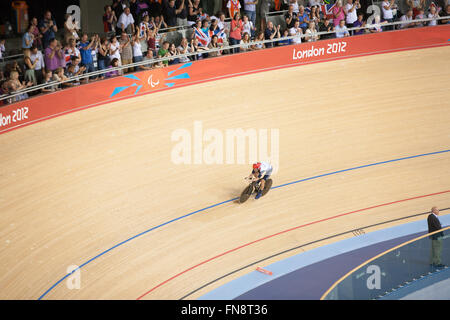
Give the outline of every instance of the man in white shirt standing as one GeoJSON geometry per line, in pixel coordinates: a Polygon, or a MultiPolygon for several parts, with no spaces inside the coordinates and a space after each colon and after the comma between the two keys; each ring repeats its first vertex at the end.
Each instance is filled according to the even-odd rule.
{"type": "Polygon", "coordinates": [[[247,15],[252,23],[254,27],[256,24],[256,6],[258,2],[258,0],[244,0],[244,9],[245,15],[247,15]]]}
{"type": "Polygon", "coordinates": [[[41,50],[40,52],[36,46],[32,46],[31,49],[30,59],[33,61],[37,60],[34,70],[35,70],[35,74],[36,78],[38,84],[42,83],[43,78],[44,80],[45,64],[44,60],[41,50]]]}
{"type": "Polygon", "coordinates": [[[357,9],[360,9],[361,7],[359,0],[355,0],[354,4],[352,0],[347,0],[347,3],[344,8],[344,11],[346,15],[346,21],[347,28],[352,28],[354,23],[357,19],[357,9]]]}
{"type": "Polygon", "coordinates": [[[135,32],[134,19],[130,11],[130,7],[126,7],[124,11],[120,16],[117,24],[118,30],[117,29],[118,34],[122,34],[120,33],[125,32],[128,34],[134,34],[135,32]]]}
{"type": "MultiPolygon", "coordinates": [[[[384,0],[381,5],[382,9],[382,14],[383,20],[387,21],[388,23],[392,23],[393,21],[393,10],[395,7],[395,0],[384,0]]],[[[384,28],[387,30],[392,30],[395,28],[392,26],[388,26],[384,28]]]]}

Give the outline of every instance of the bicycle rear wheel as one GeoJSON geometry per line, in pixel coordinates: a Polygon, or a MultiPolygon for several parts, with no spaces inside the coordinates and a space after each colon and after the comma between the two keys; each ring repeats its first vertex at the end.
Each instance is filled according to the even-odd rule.
{"type": "Polygon", "coordinates": [[[262,196],[266,195],[269,191],[273,183],[272,179],[268,179],[265,184],[264,189],[262,192],[262,196]]]}

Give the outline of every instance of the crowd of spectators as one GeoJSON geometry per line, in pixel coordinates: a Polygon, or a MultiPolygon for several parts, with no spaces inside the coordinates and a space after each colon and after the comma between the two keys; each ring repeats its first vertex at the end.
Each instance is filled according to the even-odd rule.
{"type": "MultiPolygon", "coordinates": [[[[49,84],[42,88],[40,92],[50,92],[92,81],[120,75],[124,73],[163,67],[177,63],[234,53],[290,44],[295,44],[333,37],[339,38],[371,32],[381,32],[385,30],[392,30],[393,26],[383,26],[386,22],[402,21],[398,28],[406,28],[438,24],[437,19],[427,23],[414,21],[423,18],[433,18],[450,15],[450,4],[443,7],[432,6],[426,9],[424,0],[406,0],[410,8],[401,15],[396,5],[396,0],[384,0],[381,5],[381,16],[376,16],[369,28],[364,28],[368,22],[364,20],[365,15],[361,8],[360,0],[338,0],[331,8],[320,0],[309,0],[309,6],[299,5],[297,0],[277,0],[280,9],[285,9],[283,26],[261,18],[256,26],[256,5],[260,1],[261,13],[266,11],[265,6],[272,1],[264,0],[226,0],[225,11],[209,16],[202,7],[200,0],[113,0],[111,5],[104,6],[103,23],[105,33],[90,35],[82,31],[71,15],[66,15],[63,30],[59,30],[51,11],[47,10],[40,20],[35,17],[31,19],[30,24],[22,39],[23,64],[13,60],[0,73],[0,95],[7,95],[38,84],[49,84]],[[191,37],[183,37],[178,44],[169,42],[161,30],[169,31],[178,27],[192,28],[191,37]],[[148,64],[116,70],[114,68],[148,60],[148,64]],[[99,70],[105,70],[101,74],[79,79],[82,74],[99,70]],[[237,45],[231,50],[220,49],[226,45],[237,45]],[[192,53],[189,57],[173,57],[185,53],[192,53]],[[205,49],[218,49],[213,52],[205,53],[205,49]],[[155,62],[156,57],[165,59],[159,62],[155,62]],[[363,28],[349,31],[348,28],[363,28]],[[317,34],[320,32],[331,32],[328,34],[317,34]],[[262,40],[274,40],[269,43],[262,40]]],[[[5,40],[0,40],[0,59],[5,51],[5,40]]],[[[24,93],[9,100],[9,102],[27,98],[28,94],[24,93]]],[[[450,23],[450,20],[440,20],[439,23],[450,23]]]]}

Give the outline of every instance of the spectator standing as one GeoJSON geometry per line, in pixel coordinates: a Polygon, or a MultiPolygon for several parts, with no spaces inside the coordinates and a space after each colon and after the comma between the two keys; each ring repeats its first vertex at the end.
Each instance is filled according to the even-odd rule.
{"type": "Polygon", "coordinates": [[[33,47],[34,46],[35,46],[40,50],[42,50],[43,49],[42,44],[42,38],[43,36],[40,31],[38,25],[38,19],[35,17],[33,17],[30,24],[31,24],[32,28],[32,33],[34,37],[33,47]]]}
{"type": "MultiPolygon", "coordinates": [[[[242,38],[242,29],[243,27],[239,12],[236,12],[231,23],[231,28],[229,37],[231,46],[239,44],[242,38]]],[[[239,52],[239,48],[234,48],[232,52],[237,53],[239,52]]]]}
{"type": "Polygon", "coordinates": [[[307,27],[308,27],[310,21],[309,16],[305,11],[305,10],[304,6],[300,6],[299,9],[298,17],[300,24],[300,28],[302,28],[302,31],[305,32],[307,27]]]}
{"type": "Polygon", "coordinates": [[[229,12],[229,17],[233,19],[234,18],[236,13],[240,13],[241,5],[239,0],[228,0],[227,4],[228,14],[229,12]]]}
{"type": "Polygon", "coordinates": [[[318,30],[320,22],[321,22],[320,13],[319,7],[317,6],[312,6],[311,8],[310,17],[310,21],[314,22],[316,26],[316,30],[318,30]]]}
{"type": "Polygon", "coordinates": [[[33,31],[34,27],[30,24],[30,25],[27,30],[27,32],[25,32],[22,38],[22,49],[30,49],[32,46],[34,42],[34,36],[33,31]]]}
{"type": "Polygon", "coordinates": [[[347,0],[347,4],[345,5],[344,10],[346,17],[346,24],[347,28],[351,28],[353,27],[353,23],[357,20],[357,9],[360,9],[361,7],[359,0],[354,0],[356,1],[351,0],[347,0]]]}
{"type": "Polygon", "coordinates": [[[53,71],[60,66],[60,59],[63,58],[57,55],[61,52],[58,49],[57,44],[57,40],[55,39],[51,39],[48,46],[45,50],[44,59],[46,68],[51,71],[53,71]]]}
{"type": "Polygon", "coordinates": [[[35,73],[35,68],[38,62],[37,58],[34,59],[36,60],[31,60],[31,50],[29,49],[25,49],[23,53],[24,53],[24,59],[25,71],[24,80],[27,82],[32,82],[33,86],[37,85],[37,79],[35,73]]]}
{"type": "Polygon", "coordinates": [[[176,17],[177,19],[177,25],[180,26],[184,26],[188,25],[187,20],[189,7],[188,9],[187,1],[189,0],[177,0],[176,2],[176,6],[177,10],[180,10],[176,17]]]}
{"type": "MultiPolygon", "coordinates": [[[[98,48],[98,71],[103,70],[107,68],[108,65],[109,67],[110,61],[110,55],[109,57],[110,50],[109,43],[107,39],[106,38],[102,38],[100,42],[100,44],[98,48]]],[[[100,74],[100,78],[104,77],[103,73],[101,76],[100,74]]]]}
{"type": "Polygon", "coordinates": [[[36,61],[36,63],[35,68],[34,66],[36,80],[38,84],[42,83],[42,81],[44,77],[44,73],[45,67],[44,58],[42,52],[35,46],[31,47],[31,52],[30,57],[31,61],[36,61]]]}
{"type": "Polygon", "coordinates": [[[266,20],[266,14],[268,14],[270,12],[271,0],[260,0],[260,21],[261,25],[260,26],[260,30],[266,30],[267,21],[266,20]]]}
{"type": "Polygon", "coordinates": [[[142,62],[143,60],[143,55],[141,43],[141,40],[144,39],[139,36],[139,32],[137,29],[137,31],[133,36],[131,42],[133,53],[133,62],[135,63],[142,62]]]}
{"type": "Polygon", "coordinates": [[[64,50],[64,54],[66,63],[70,63],[71,58],[72,56],[76,56],[80,58],[81,60],[81,55],[80,51],[76,46],[76,42],[74,38],[69,38],[69,42],[68,43],[65,47],[64,50]]]}
{"type": "Polygon", "coordinates": [[[82,36],[79,46],[79,48],[81,56],[81,64],[86,68],[86,72],[88,73],[96,71],[96,67],[95,69],[94,64],[92,53],[92,51],[96,49],[97,45],[97,41],[96,36],[92,36],[90,42],[88,36],[85,32],[82,36]]]}
{"type": "Polygon", "coordinates": [[[256,5],[258,4],[258,0],[244,0],[244,11],[245,15],[247,15],[254,26],[256,26],[256,5]]]}
{"type": "Polygon", "coordinates": [[[345,20],[341,20],[338,26],[335,27],[336,38],[341,38],[349,36],[349,33],[345,24],[345,20]]]}
{"type": "Polygon", "coordinates": [[[298,18],[297,13],[293,12],[294,8],[292,5],[290,5],[288,11],[289,12],[286,12],[284,16],[286,24],[288,29],[292,28],[294,25],[296,20],[298,20],[298,18]]]}
{"type": "Polygon", "coordinates": [[[181,12],[182,8],[178,9],[176,8],[175,4],[175,0],[163,0],[163,12],[164,20],[167,24],[168,27],[173,27],[177,26],[177,15],[181,12]]]}
{"type": "Polygon", "coordinates": [[[242,24],[243,26],[242,30],[242,34],[244,34],[246,31],[252,39],[253,38],[256,30],[253,23],[250,21],[248,16],[246,15],[244,15],[242,24]]]}
{"type": "MultiPolygon", "coordinates": [[[[430,262],[431,266],[436,267],[445,267],[441,262],[442,240],[443,232],[439,232],[430,236],[431,242],[431,249],[430,262]]],[[[441,230],[442,228],[441,224],[438,218],[439,214],[439,209],[435,206],[431,208],[431,212],[427,219],[428,227],[428,233],[432,233],[441,230]]]]}
{"type": "Polygon", "coordinates": [[[51,40],[55,38],[55,35],[58,30],[57,25],[56,27],[56,22],[52,17],[52,13],[48,10],[44,13],[44,17],[42,21],[40,22],[39,27],[40,31],[43,35],[43,48],[47,48],[51,40]]]}
{"type": "Polygon", "coordinates": [[[188,24],[191,25],[196,24],[194,23],[199,19],[202,14],[202,9],[200,6],[200,0],[193,0],[193,2],[190,1],[192,0],[189,0],[188,9],[188,16],[187,21],[188,19],[188,24]]]}
{"type": "Polygon", "coordinates": [[[299,44],[302,42],[302,38],[303,32],[299,25],[299,21],[297,20],[296,19],[293,27],[289,29],[289,35],[294,37],[291,41],[295,44],[299,44]]]}
{"type": "Polygon", "coordinates": [[[64,53],[63,47],[60,41],[57,41],[57,47],[56,47],[58,59],[59,62],[58,67],[66,68],[66,61],[64,53]]]}
{"type": "Polygon", "coordinates": [[[0,39],[0,58],[2,58],[6,50],[5,47],[6,40],[4,39],[0,39]]]}
{"type": "Polygon", "coordinates": [[[299,14],[300,10],[300,8],[297,0],[289,0],[289,5],[293,5],[294,9],[294,12],[298,14],[299,14]]]}
{"type": "MultiPolygon", "coordinates": [[[[121,51],[121,58],[122,66],[125,66],[132,63],[133,56],[132,47],[130,39],[127,34],[123,31],[120,41],[119,40],[121,51]]],[[[133,71],[133,69],[131,68],[126,68],[122,70],[125,73],[133,71]]]]}
{"type": "MultiPolygon", "coordinates": [[[[383,0],[382,4],[381,5],[382,10],[383,20],[389,22],[387,23],[392,23],[394,20],[393,13],[393,9],[395,5],[395,0],[383,0]]],[[[387,29],[389,30],[393,30],[393,26],[388,26],[387,29]]]]}
{"type": "Polygon", "coordinates": [[[67,43],[69,38],[74,38],[77,42],[79,38],[79,36],[77,32],[80,28],[77,21],[69,14],[66,14],[64,26],[64,37],[65,43],[67,43]]]}
{"type": "Polygon", "coordinates": [[[104,28],[104,32],[107,33],[114,33],[115,35],[115,27],[118,21],[115,13],[110,5],[106,5],[104,8],[103,22],[104,28]]]}
{"type": "Polygon", "coordinates": [[[129,7],[126,7],[123,12],[119,17],[117,25],[117,33],[121,33],[120,34],[124,32],[128,34],[134,34],[135,30],[135,26],[134,25],[135,21],[129,7]]]}
{"type": "Polygon", "coordinates": [[[332,11],[333,15],[333,23],[336,28],[340,23],[341,20],[345,19],[345,14],[342,3],[342,0],[337,0],[335,5],[332,11]]]}

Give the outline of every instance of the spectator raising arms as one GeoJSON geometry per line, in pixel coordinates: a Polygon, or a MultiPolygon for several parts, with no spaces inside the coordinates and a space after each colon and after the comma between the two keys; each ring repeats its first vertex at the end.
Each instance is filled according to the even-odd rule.
{"type": "Polygon", "coordinates": [[[38,25],[38,19],[35,17],[33,17],[30,24],[31,24],[32,28],[32,33],[34,37],[33,47],[34,46],[35,46],[40,50],[42,50],[42,38],[43,36],[40,31],[38,25]]]}
{"type": "Polygon", "coordinates": [[[90,42],[89,41],[88,36],[85,32],[82,36],[79,46],[81,57],[81,64],[86,68],[86,72],[88,73],[96,71],[96,69],[94,65],[92,54],[92,50],[94,50],[97,48],[98,42],[97,36],[92,36],[90,42]]]}
{"type": "Polygon", "coordinates": [[[34,35],[33,33],[34,27],[30,24],[27,30],[27,32],[25,32],[22,38],[22,49],[30,49],[32,46],[34,42],[34,35]]]}
{"type": "MultiPolygon", "coordinates": [[[[275,28],[272,21],[270,21],[267,23],[267,27],[264,33],[265,37],[265,40],[272,40],[275,38],[280,38],[280,25],[279,25],[276,27],[275,28]]],[[[265,45],[266,48],[270,48],[274,46],[273,43],[274,42],[267,42],[265,45]]]]}
{"type": "Polygon", "coordinates": [[[104,32],[107,33],[115,33],[115,26],[117,23],[117,18],[115,13],[110,5],[106,5],[104,8],[103,22],[104,28],[104,32]]]}
{"type": "MultiPolygon", "coordinates": [[[[120,43],[121,58],[122,66],[125,66],[132,63],[133,55],[131,41],[127,34],[128,33],[123,32],[121,36],[120,43]]],[[[133,71],[133,69],[131,68],[125,68],[124,70],[123,68],[123,73],[127,73],[129,71],[133,71]]]]}
{"type": "Polygon", "coordinates": [[[45,61],[45,65],[48,70],[53,71],[60,66],[60,59],[65,57],[60,56],[61,52],[58,47],[58,41],[55,39],[51,39],[48,46],[45,50],[44,61],[45,61]]]}
{"type": "Polygon", "coordinates": [[[300,6],[299,9],[298,17],[300,24],[300,28],[302,28],[302,31],[305,32],[307,27],[308,27],[310,21],[309,16],[305,11],[305,10],[304,6],[300,6]]]}
{"type": "Polygon", "coordinates": [[[342,3],[342,0],[337,0],[335,5],[332,11],[334,19],[333,18],[333,23],[336,28],[340,23],[341,20],[345,19],[345,14],[342,3]]]}
{"type": "Polygon", "coordinates": [[[287,27],[289,29],[293,27],[296,20],[298,20],[297,12],[296,14],[294,11],[294,6],[292,5],[290,5],[288,10],[289,11],[285,13],[285,16],[284,16],[287,27]]]}
{"type": "Polygon", "coordinates": [[[351,28],[353,27],[353,23],[357,20],[357,9],[360,9],[361,7],[359,0],[355,0],[353,3],[353,0],[347,0],[347,4],[345,5],[344,10],[346,17],[346,22],[347,28],[351,28]]]}
{"type": "Polygon", "coordinates": [[[44,17],[42,21],[40,22],[39,27],[40,31],[43,35],[43,48],[47,48],[51,40],[55,38],[55,35],[58,30],[57,25],[56,27],[56,22],[52,17],[52,13],[48,10],[44,13],[44,17]]]}
{"type": "Polygon", "coordinates": [[[73,38],[78,41],[79,37],[77,32],[80,28],[77,21],[76,22],[72,15],[68,14],[66,14],[64,26],[64,39],[66,44],[69,38],[73,38]]]}

